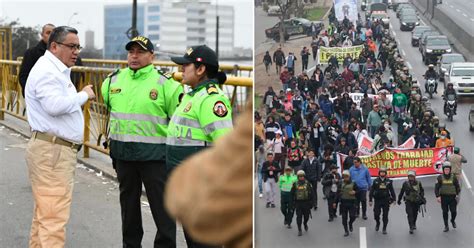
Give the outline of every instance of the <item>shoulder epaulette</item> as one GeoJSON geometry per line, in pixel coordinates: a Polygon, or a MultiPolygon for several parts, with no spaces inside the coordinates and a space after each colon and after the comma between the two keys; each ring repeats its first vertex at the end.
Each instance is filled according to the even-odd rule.
{"type": "Polygon", "coordinates": [[[157,68],[157,72],[161,75],[165,77],[167,79],[168,79],[172,78],[172,74],[171,74],[167,72],[163,72],[162,70],[158,69],[157,68]]]}
{"type": "Polygon", "coordinates": [[[218,94],[219,92],[217,88],[214,84],[210,84],[206,86],[206,90],[209,95],[214,94],[218,94]]]}

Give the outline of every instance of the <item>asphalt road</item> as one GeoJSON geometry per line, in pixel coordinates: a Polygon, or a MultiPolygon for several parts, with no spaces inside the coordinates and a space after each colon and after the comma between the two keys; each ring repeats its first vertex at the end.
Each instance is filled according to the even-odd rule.
{"type": "MultiPolygon", "coordinates": [[[[70,221],[67,227],[66,247],[91,248],[121,247],[121,226],[118,184],[97,174],[91,170],[78,163],[76,171],[70,221]]],[[[27,140],[19,135],[0,125],[0,247],[7,247],[11,248],[28,247],[29,234],[32,217],[33,205],[31,186],[28,178],[27,167],[24,157],[27,140]]],[[[142,198],[142,211],[144,234],[142,243],[144,247],[152,247],[156,229],[146,199],[142,198]]],[[[184,247],[183,238],[178,236],[178,247],[184,247]]]]}
{"type": "Polygon", "coordinates": [[[470,0],[443,0],[443,3],[436,6],[449,15],[455,22],[460,24],[460,25],[465,27],[465,28],[470,34],[474,34],[474,1],[470,0]]]}
{"type": "MultiPolygon", "coordinates": [[[[318,187],[319,193],[319,209],[311,212],[313,217],[310,221],[308,233],[304,233],[302,237],[297,237],[296,218],[293,219],[293,229],[287,229],[283,224],[283,217],[279,209],[279,201],[275,209],[265,209],[265,199],[259,199],[257,194],[255,209],[255,227],[256,247],[346,247],[434,247],[471,247],[474,242],[473,228],[474,224],[474,214],[472,210],[474,203],[474,193],[470,184],[474,181],[474,170],[472,166],[474,159],[473,149],[471,145],[474,141],[474,133],[468,131],[468,113],[470,105],[474,103],[473,98],[463,98],[458,105],[458,113],[453,122],[448,122],[442,111],[443,102],[441,96],[444,87],[440,84],[438,90],[439,94],[431,100],[433,109],[440,117],[440,122],[446,122],[456,145],[461,148],[461,152],[468,159],[468,164],[464,168],[464,172],[467,179],[463,185],[460,204],[458,206],[458,216],[457,220],[458,228],[447,233],[442,233],[443,225],[441,207],[436,201],[434,193],[435,177],[429,177],[420,179],[425,189],[426,197],[428,201],[427,208],[424,218],[420,216],[417,224],[418,229],[413,236],[408,233],[408,226],[404,206],[393,206],[390,211],[388,231],[388,235],[384,235],[380,232],[374,232],[375,223],[372,208],[368,209],[369,220],[357,219],[354,225],[354,232],[347,238],[343,237],[343,229],[340,216],[333,222],[328,222],[327,203],[322,200],[321,187],[318,187]]],[[[411,32],[401,32],[399,28],[399,22],[394,13],[390,10],[392,28],[398,41],[401,51],[409,65],[410,70],[414,73],[416,78],[420,80],[427,68],[421,61],[421,56],[417,48],[411,46],[411,32]]],[[[401,180],[394,183],[397,196],[401,187],[401,180]]],[[[421,80],[422,85],[425,83],[421,80]]]]}
{"type": "Polygon", "coordinates": [[[270,42],[275,42],[271,39],[268,39],[265,34],[265,29],[267,29],[273,27],[279,20],[280,19],[276,16],[268,16],[266,12],[264,11],[262,7],[255,7],[255,17],[254,40],[255,46],[257,47],[263,43],[270,42]]]}

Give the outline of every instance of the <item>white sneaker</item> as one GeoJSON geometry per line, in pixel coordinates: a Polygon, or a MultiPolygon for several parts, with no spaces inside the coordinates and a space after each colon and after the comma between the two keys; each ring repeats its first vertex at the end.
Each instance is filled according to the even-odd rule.
{"type": "Polygon", "coordinates": [[[263,196],[263,194],[261,192],[259,195],[259,198],[262,198],[263,196]]]}

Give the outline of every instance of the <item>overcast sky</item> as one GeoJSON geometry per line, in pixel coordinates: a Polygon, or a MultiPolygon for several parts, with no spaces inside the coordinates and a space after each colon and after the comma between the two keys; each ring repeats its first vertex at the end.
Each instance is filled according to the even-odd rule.
{"type": "MultiPolygon", "coordinates": [[[[95,33],[95,46],[98,48],[103,48],[104,38],[104,5],[109,4],[119,4],[128,3],[132,4],[133,0],[51,0],[47,1],[43,0],[0,0],[0,18],[9,21],[18,19],[23,26],[41,26],[46,23],[52,23],[57,26],[62,25],[67,25],[70,19],[70,25],[78,29],[81,43],[85,44],[85,38],[84,34],[86,30],[93,30],[95,33]],[[76,11],[78,14],[73,16],[76,11]]],[[[253,48],[253,32],[248,32],[253,29],[253,0],[218,0],[218,4],[234,6],[234,14],[235,18],[234,23],[234,43],[236,47],[253,48]]],[[[138,0],[138,3],[144,3],[148,0],[138,0]]],[[[214,4],[217,0],[210,0],[214,4]]]]}

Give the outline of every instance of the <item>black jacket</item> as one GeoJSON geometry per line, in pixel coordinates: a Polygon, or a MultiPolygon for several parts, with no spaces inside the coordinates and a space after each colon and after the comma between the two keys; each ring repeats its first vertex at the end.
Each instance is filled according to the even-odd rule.
{"type": "Polygon", "coordinates": [[[328,198],[337,198],[337,192],[332,193],[331,190],[331,186],[335,183],[339,189],[342,181],[341,175],[338,173],[334,174],[330,172],[328,173],[326,173],[323,178],[321,183],[323,186],[323,191],[324,195],[328,198]],[[335,180],[336,179],[338,179],[338,181],[336,184],[335,180]]]}
{"type": "Polygon", "coordinates": [[[28,49],[25,53],[20,67],[19,76],[19,80],[20,84],[22,87],[22,93],[24,97],[25,95],[25,88],[27,79],[30,72],[32,68],[39,58],[44,55],[45,52],[48,45],[41,40],[40,41],[35,47],[33,47],[28,49]]]}
{"type": "Polygon", "coordinates": [[[320,181],[321,179],[321,165],[318,159],[315,157],[312,162],[311,164],[309,160],[310,159],[307,159],[303,160],[302,165],[302,169],[305,173],[305,176],[307,180],[312,181],[320,181]]]}
{"type": "Polygon", "coordinates": [[[376,201],[389,201],[389,203],[395,202],[396,200],[396,195],[393,186],[393,181],[387,178],[382,179],[381,177],[376,177],[378,178],[374,179],[373,183],[370,189],[369,196],[369,200],[371,203],[373,198],[376,201]],[[381,183],[384,183],[386,188],[385,189],[381,188],[381,183]]]}
{"type": "Polygon", "coordinates": [[[262,170],[263,180],[265,183],[268,179],[269,178],[274,178],[276,182],[278,181],[279,173],[281,169],[279,165],[276,161],[274,161],[270,163],[269,161],[265,161],[262,166],[262,170]]]}

